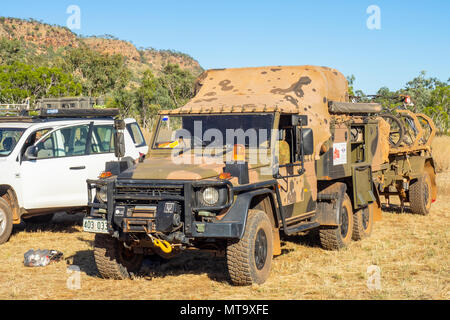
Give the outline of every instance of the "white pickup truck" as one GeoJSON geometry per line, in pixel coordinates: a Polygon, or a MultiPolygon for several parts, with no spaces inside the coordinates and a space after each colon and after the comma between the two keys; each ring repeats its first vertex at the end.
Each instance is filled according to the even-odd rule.
{"type": "MultiPolygon", "coordinates": [[[[14,224],[19,224],[23,218],[42,217],[51,218],[53,214],[60,211],[75,212],[84,209],[88,204],[86,179],[96,179],[104,169],[106,162],[116,160],[114,148],[114,118],[110,116],[104,117],[98,112],[89,117],[89,112],[72,116],[67,110],[62,117],[53,112],[46,117],[0,117],[0,244],[8,241],[14,224]]],[[[148,148],[140,128],[135,119],[126,119],[124,134],[126,150],[125,156],[137,160],[147,154],[148,148]]]]}

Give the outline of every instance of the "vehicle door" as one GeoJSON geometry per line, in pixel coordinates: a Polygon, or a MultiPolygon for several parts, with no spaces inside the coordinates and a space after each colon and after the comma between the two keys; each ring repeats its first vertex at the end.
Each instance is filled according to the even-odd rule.
{"type": "Polygon", "coordinates": [[[35,145],[37,151],[35,160],[30,160],[24,159],[21,164],[22,178],[22,187],[24,198],[25,209],[57,208],[86,206],[87,202],[86,180],[87,178],[87,166],[88,143],[91,132],[89,123],[88,124],[78,125],[67,126],[53,130],[40,139],[35,145]]]}
{"type": "Polygon", "coordinates": [[[299,218],[312,214],[315,210],[315,205],[312,200],[315,196],[315,185],[313,184],[314,166],[314,162],[310,156],[306,156],[302,154],[302,142],[301,138],[302,132],[299,126],[288,126],[280,129],[277,146],[279,170],[278,180],[280,195],[287,223],[295,222],[299,218]]]}
{"type": "Polygon", "coordinates": [[[132,147],[128,144],[126,147],[126,152],[127,156],[130,156],[136,159],[143,155],[147,155],[149,149],[141,129],[137,122],[126,123],[127,130],[132,140],[132,147]]]}
{"type": "Polygon", "coordinates": [[[105,163],[111,161],[117,161],[114,151],[114,128],[113,124],[95,124],[93,127],[90,142],[88,146],[88,153],[89,155],[86,160],[87,168],[87,179],[97,179],[101,173],[105,168],[105,163]]]}

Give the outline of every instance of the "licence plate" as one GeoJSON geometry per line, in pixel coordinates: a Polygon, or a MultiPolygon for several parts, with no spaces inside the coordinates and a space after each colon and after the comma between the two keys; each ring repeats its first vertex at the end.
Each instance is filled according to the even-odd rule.
{"type": "Polygon", "coordinates": [[[85,232],[96,233],[109,234],[108,229],[108,225],[107,220],[102,219],[98,219],[86,218],[83,221],[83,229],[85,232]]]}

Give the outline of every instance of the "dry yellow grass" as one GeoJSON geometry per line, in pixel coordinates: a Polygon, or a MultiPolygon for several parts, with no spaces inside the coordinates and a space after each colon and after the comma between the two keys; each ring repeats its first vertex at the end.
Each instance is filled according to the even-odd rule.
{"type": "MultiPolygon", "coordinates": [[[[275,259],[270,279],[264,285],[248,287],[234,287],[227,281],[225,259],[202,252],[189,252],[157,267],[153,273],[147,272],[137,279],[124,281],[105,280],[98,277],[92,252],[93,236],[82,232],[80,215],[72,216],[58,215],[50,226],[17,227],[8,243],[0,247],[0,299],[148,299],[153,300],[176,299],[192,299],[196,300],[213,299],[313,299],[450,299],[449,247],[450,195],[441,193],[439,199],[433,206],[430,216],[426,217],[406,213],[384,212],[382,221],[376,224],[371,238],[361,242],[353,242],[348,249],[338,252],[323,251],[311,236],[299,236],[283,239],[283,254],[275,259]],[[54,249],[63,251],[67,260],[42,268],[27,268],[23,266],[23,254],[31,248],[54,249]],[[68,263],[78,265],[81,269],[81,290],[69,290],[66,285],[68,263]],[[381,268],[381,291],[372,291],[367,288],[367,269],[372,264],[381,268]]],[[[450,173],[439,174],[438,183],[449,183],[450,173]]]]}
{"type": "Polygon", "coordinates": [[[450,171],[450,136],[439,136],[434,139],[432,144],[433,154],[437,171],[439,172],[450,171]]]}
{"type": "MultiPolygon", "coordinates": [[[[135,280],[119,281],[101,279],[97,272],[93,255],[93,235],[82,232],[81,222],[82,215],[68,216],[60,213],[51,225],[17,226],[9,242],[0,247],[0,299],[147,299],[151,300],[182,299],[202,300],[211,299],[229,300],[240,299],[395,299],[450,299],[450,294],[450,238],[450,172],[438,173],[439,196],[428,217],[392,211],[383,211],[383,220],[375,225],[372,237],[361,242],[353,242],[348,249],[337,252],[323,251],[312,236],[300,236],[285,238],[282,243],[282,255],[274,259],[271,277],[264,285],[248,287],[233,287],[227,279],[224,257],[216,257],[204,252],[189,252],[155,268],[152,273],[144,267],[142,275],[135,280]],[[23,254],[30,249],[55,249],[64,252],[66,260],[43,268],[27,268],[23,266],[23,254]],[[81,290],[71,290],[67,288],[68,273],[67,268],[71,263],[81,268],[81,290]],[[369,290],[367,286],[367,267],[375,265],[381,269],[381,290],[369,290]]],[[[449,168],[450,158],[450,137],[437,137],[433,145],[435,159],[439,169],[449,168]]]]}

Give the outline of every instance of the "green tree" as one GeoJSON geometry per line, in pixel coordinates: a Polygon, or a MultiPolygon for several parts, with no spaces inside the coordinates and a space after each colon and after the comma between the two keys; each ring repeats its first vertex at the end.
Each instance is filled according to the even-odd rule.
{"type": "Polygon", "coordinates": [[[17,61],[24,61],[26,51],[21,41],[17,40],[10,40],[6,38],[0,38],[0,64],[5,64],[9,65],[17,61]]]}
{"type": "Polygon", "coordinates": [[[81,94],[82,90],[81,84],[74,80],[71,74],[64,73],[60,68],[37,67],[19,62],[15,62],[10,65],[0,65],[0,101],[3,103],[21,103],[28,98],[32,101],[40,98],[47,97],[77,96],[81,94]]]}
{"type": "Polygon", "coordinates": [[[354,83],[356,79],[356,77],[352,74],[351,76],[347,76],[348,86],[348,93],[350,97],[354,97],[355,95],[354,87],[354,83]]]}
{"type": "Polygon", "coordinates": [[[424,109],[423,112],[432,118],[435,123],[436,127],[443,133],[447,133],[449,128],[450,104],[450,85],[444,86],[438,86],[431,92],[430,96],[430,100],[428,104],[424,109]]]}
{"type": "Polygon", "coordinates": [[[157,78],[153,74],[150,70],[144,72],[141,85],[136,91],[135,94],[136,108],[139,115],[144,128],[149,128],[151,125],[151,121],[154,116],[161,110],[161,106],[158,102],[158,89],[160,85],[157,78]]]}
{"type": "Polygon", "coordinates": [[[183,106],[186,102],[194,96],[194,84],[195,78],[190,72],[186,70],[182,70],[179,65],[173,64],[168,64],[162,69],[161,75],[158,79],[163,89],[167,90],[172,104],[171,108],[175,108],[183,106]]]}
{"type": "Polygon", "coordinates": [[[415,107],[413,111],[419,112],[423,112],[426,107],[430,105],[432,92],[438,87],[445,86],[445,83],[441,82],[436,78],[426,78],[426,72],[422,71],[419,76],[415,78],[407,83],[404,89],[399,90],[399,94],[410,95],[415,107]]]}
{"type": "Polygon", "coordinates": [[[122,117],[127,117],[134,116],[136,111],[135,97],[132,91],[123,89],[115,91],[109,95],[106,101],[106,108],[114,108],[119,109],[122,117]]]}
{"type": "Polygon", "coordinates": [[[121,90],[125,88],[130,78],[131,73],[126,66],[125,59],[122,55],[105,55],[97,52],[85,46],[72,49],[68,51],[63,67],[67,71],[77,76],[83,84],[83,94],[90,96],[99,96],[104,95],[115,90],[121,90]]]}

